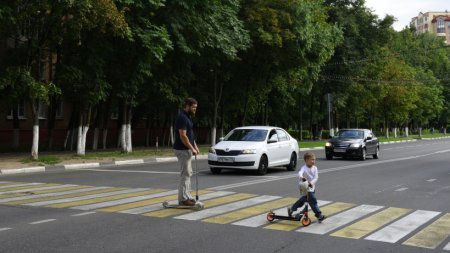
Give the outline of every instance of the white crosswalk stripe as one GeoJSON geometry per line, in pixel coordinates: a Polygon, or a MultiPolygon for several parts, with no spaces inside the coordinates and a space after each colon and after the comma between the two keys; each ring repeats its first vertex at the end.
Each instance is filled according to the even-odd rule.
{"type": "MultiPolygon", "coordinates": [[[[258,227],[263,226],[269,224],[267,220],[267,213],[265,213],[249,218],[245,219],[235,222],[231,223],[234,225],[250,227],[258,227]]],[[[287,207],[282,207],[284,208],[277,209],[272,211],[277,214],[279,213],[282,215],[287,215],[287,207]]],[[[318,202],[318,207],[331,203],[331,201],[317,200],[318,202]]]]}
{"type": "Polygon", "coordinates": [[[0,203],[4,203],[7,202],[25,200],[38,198],[47,197],[51,197],[65,195],[69,194],[85,192],[97,190],[112,188],[113,187],[92,187],[88,188],[85,188],[60,192],[50,193],[40,194],[15,197],[0,199],[0,203]]]}
{"type": "Polygon", "coordinates": [[[68,185],[64,185],[48,186],[42,187],[30,188],[18,190],[7,191],[5,192],[0,192],[0,195],[5,194],[21,193],[28,192],[36,191],[41,190],[46,190],[62,188],[67,187],[75,186],[76,185],[69,184],[68,185]]]}
{"type": "MultiPolygon", "coordinates": [[[[118,212],[120,213],[135,214],[140,214],[148,212],[156,211],[164,209],[161,203],[157,203],[159,204],[154,204],[146,206],[131,209],[120,211],[118,212]]],[[[219,197],[230,195],[234,193],[235,192],[221,191],[217,191],[219,192],[214,192],[205,194],[201,196],[201,201],[219,197]]],[[[169,204],[178,204],[178,203],[177,199],[176,201],[169,201],[169,204]]]]}
{"type": "Polygon", "coordinates": [[[0,186],[0,189],[9,188],[17,187],[28,186],[32,186],[41,185],[45,183],[24,183],[22,184],[6,185],[0,186]]]}
{"type": "Polygon", "coordinates": [[[398,241],[410,233],[436,216],[440,214],[440,212],[418,210],[397,221],[372,234],[364,239],[368,240],[387,242],[394,243],[398,241]]]}
{"type": "Polygon", "coordinates": [[[381,206],[366,205],[361,205],[348,210],[334,216],[327,218],[326,222],[319,224],[321,225],[313,226],[303,227],[296,231],[301,232],[319,234],[325,234],[342,226],[360,218],[366,215],[374,212],[384,207],[381,206]]]}
{"type": "Polygon", "coordinates": [[[221,214],[227,212],[236,210],[242,208],[269,201],[281,198],[282,197],[274,196],[263,195],[261,196],[236,202],[224,205],[211,208],[196,212],[174,217],[174,218],[178,219],[193,220],[198,220],[203,219],[221,214]]]}
{"type": "Polygon", "coordinates": [[[85,210],[90,210],[107,207],[134,202],[160,197],[161,197],[178,193],[177,189],[176,190],[168,191],[157,193],[150,194],[139,196],[126,198],[124,199],[108,201],[99,203],[84,205],[77,206],[71,207],[72,209],[85,210]]]}
{"type": "Polygon", "coordinates": [[[148,190],[148,188],[134,188],[136,189],[131,189],[116,191],[104,193],[89,195],[78,197],[74,197],[70,198],[53,200],[43,201],[31,203],[24,204],[24,205],[33,206],[43,206],[56,204],[70,202],[74,201],[85,200],[94,198],[111,196],[119,194],[136,192],[141,191],[148,190]]]}

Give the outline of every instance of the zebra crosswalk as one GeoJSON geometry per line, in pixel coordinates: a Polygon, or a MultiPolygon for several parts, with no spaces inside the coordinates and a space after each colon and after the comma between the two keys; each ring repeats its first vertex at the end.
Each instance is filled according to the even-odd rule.
{"type": "MultiPolygon", "coordinates": [[[[169,189],[137,188],[131,188],[66,184],[34,183],[0,181],[0,205],[21,205],[51,208],[65,208],[86,211],[77,215],[83,215],[94,212],[107,212],[139,215],[151,217],[180,219],[218,224],[224,224],[274,230],[316,234],[343,238],[367,240],[394,244],[398,243],[409,246],[450,251],[450,213],[425,210],[414,210],[403,208],[364,204],[360,205],[349,203],[318,200],[318,204],[321,208],[322,212],[328,216],[327,220],[319,224],[311,214],[312,223],[309,227],[302,226],[300,222],[286,220],[270,222],[266,219],[267,212],[272,210],[276,213],[286,214],[286,207],[291,205],[297,198],[289,197],[252,194],[213,189],[205,189],[198,191],[206,208],[198,212],[188,209],[164,209],[160,203],[167,201],[172,204],[177,202],[178,191],[169,189]]],[[[4,233],[10,229],[0,228],[0,232],[4,233]]]]}

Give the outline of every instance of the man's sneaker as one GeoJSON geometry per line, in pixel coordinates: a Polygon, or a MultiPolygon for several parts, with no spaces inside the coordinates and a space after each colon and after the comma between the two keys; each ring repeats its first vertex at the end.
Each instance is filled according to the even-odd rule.
{"type": "Polygon", "coordinates": [[[291,217],[292,217],[293,210],[292,212],[292,210],[289,206],[287,209],[288,216],[291,217]]]}
{"type": "Polygon", "coordinates": [[[180,200],[179,205],[188,206],[194,206],[196,202],[194,201],[196,200],[191,199],[187,199],[189,200],[181,201],[180,200]]]}
{"type": "Polygon", "coordinates": [[[321,215],[318,219],[319,222],[324,221],[322,220],[326,219],[326,216],[325,215],[321,215]]]}

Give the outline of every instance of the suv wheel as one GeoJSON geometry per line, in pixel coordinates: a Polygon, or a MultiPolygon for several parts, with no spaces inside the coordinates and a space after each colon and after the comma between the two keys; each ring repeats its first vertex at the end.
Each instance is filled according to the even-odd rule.
{"type": "Polygon", "coordinates": [[[373,158],[376,159],[380,158],[379,157],[379,148],[377,145],[376,152],[377,153],[373,154],[373,158]]]}
{"type": "Polygon", "coordinates": [[[362,148],[360,154],[360,160],[364,161],[366,158],[366,149],[364,148],[362,148]]]}

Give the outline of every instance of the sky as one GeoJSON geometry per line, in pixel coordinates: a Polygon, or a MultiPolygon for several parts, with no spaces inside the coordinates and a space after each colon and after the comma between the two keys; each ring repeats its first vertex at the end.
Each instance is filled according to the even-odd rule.
{"type": "Polygon", "coordinates": [[[402,30],[405,26],[409,26],[409,24],[412,18],[417,16],[421,11],[422,13],[429,12],[445,12],[445,10],[448,10],[450,15],[450,0],[366,0],[366,7],[371,9],[380,17],[378,18],[383,18],[387,14],[392,15],[398,20],[393,25],[394,29],[398,31],[402,30]]]}

